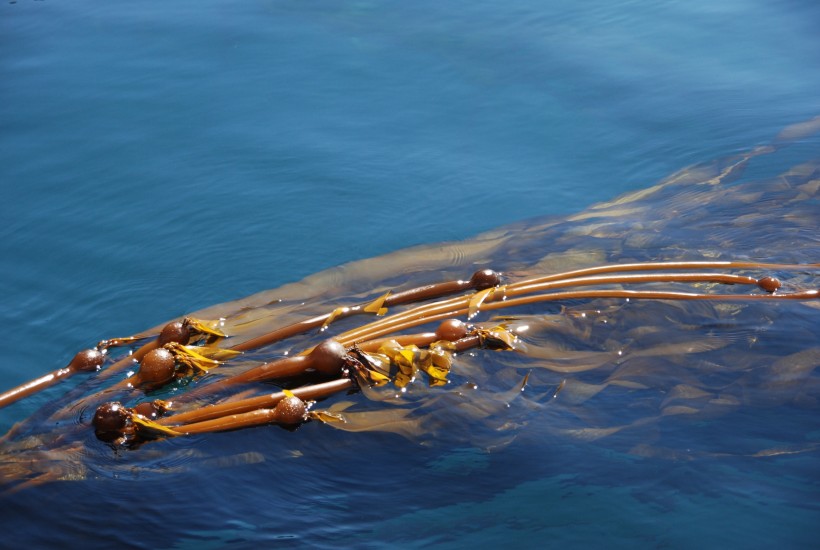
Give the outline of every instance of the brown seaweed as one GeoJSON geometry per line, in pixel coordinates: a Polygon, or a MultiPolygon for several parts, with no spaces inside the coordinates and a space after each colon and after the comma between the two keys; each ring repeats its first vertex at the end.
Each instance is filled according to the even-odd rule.
{"type": "MultiPolygon", "coordinates": [[[[743,181],[743,171],[758,157],[775,154],[790,141],[810,135],[820,124],[819,118],[785,130],[773,145],[685,170],[646,190],[632,193],[563,220],[534,221],[490,232],[467,242],[417,248],[342,266],[281,288],[203,310],[128,337],[109,338],[77,354],[67,367],[0,395],[0,407],[26,397],[72,375],[91,377],[92,383],[76,385],[45,409],[18,423],[0,441],[0,478],[6,487],[17,489],[56,479],[80,479],[89,474],[83,448],[98,439],[139,461],[139,456],[166,438],[271,425],[293,430],[309,422],[349,432],[390,432],[421,442],[430,438],[466,439],[486,450],[503,446],[534,423],[553,436],[597,442],[625,431],[643,431],[647,437],[627,451],[640,455],[681,457],[681,449],[665,449],[658,431],[669,422],[711,418],[761,406],[818,407],[817,286],[820,171],[815,161],[789,168],[773,179],[743,181]],[[806,332],[791,346],[761,346],[779,326],[806,332]],[[560,407],[560,419],[546,412],[560,407]]],[[[819,442],[808,440],[772,448],[742,449],[743,454],[759,457],[815,450],[819,442]]],[[[703,453],[717,457],[727,449],[704,449],[703,453]]]]}

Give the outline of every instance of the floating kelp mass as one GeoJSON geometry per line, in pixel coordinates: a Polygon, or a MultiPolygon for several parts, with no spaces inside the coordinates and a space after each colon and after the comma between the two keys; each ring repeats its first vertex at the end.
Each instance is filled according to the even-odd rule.
{"type": "MultiPolygon", "coordinates": [[[[818,119],[786,129],[772,145],[681,172],[654,186],[562,220],[539,221],[498,230],[462,243],[417,248],[342,266],[281,288],[203,310],[135,335],[106,339],[76,354],[65,367],[0,395],[0,408],[44,391],[49,404],[12,428],[0,441],[0,478],[6,490],[88,475],[83,447],[106,444],[129,460],[170,438],[274,425],[293,430],[308,422],[351,432],[388,431],[421,442],[431,438],[465,439],[486,451],[503,446],[551,411],[544,432],[556,437],[596,440],[654,424],[654,442],[662,441],[658,426],[676,417],[711,418],[740,409],[783,404],[817,409],[820,396],[816,368],[820,362],[817,275],[820,173],[816,161],[786,168],[775,178],[742,177],[759,157],[775,159],[784,144],[810,136],[820,124],[818,119]]],[[[808,439],[776,447],[736,449],[752,457],[815,450],[818,442],[808,439]]],[[[679,454],[647,440],[626,449],[637,454],[679,454]]],[[[701,452],[715,456],[728,450],[703,448],[701,452]]]]}

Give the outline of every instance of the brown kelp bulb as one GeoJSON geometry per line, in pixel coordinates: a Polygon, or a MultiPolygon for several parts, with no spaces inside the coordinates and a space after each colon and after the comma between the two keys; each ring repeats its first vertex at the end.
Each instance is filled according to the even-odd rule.
{"type": "Polygon", "coordinates": [[[295,396],[289,396],[278,402],[274,409],[274,418],[277,423],[288,425],[300,424],[304,421],[307,411],[307,407],[304,401],[295,396]]]}
{"type": "Polygon", "coordinates": [[[139,380],[142,384],[146,384],[152,386],[160,386],[172,380],[175,372],[175,359],[172,353],[166,349],[159,348],[148,352],[142,360],[138,375],[139,380]]]}
{"type": "Polygon", "coordinates": [[[136,405],[133,409],[134,412],[150,420],[155,420],[160,417],[162,413],[162,409],[153,402],[143,402],[136,405]]]}
{"type": "Polygon", "coordinates": [[[475,271],[470,280],[471,286],[476,290],[482,290],[496,286],[500,284],[500,275],[496,272],[490,269],[475,271]]]}
{"type": "Polygon", "coordinates": [[[465,337],[468,331],[467,326],[461,321],[457,319],[450,319],[442,322],[436,330],[436,335],[440,340],[444,340],[452,342],[465,337]]]}
{"type": "Polygon", "coordinates": [[[311,352],[309,356],[310,360],[310,366],[318,372],[329,375],[340,375],[346,353],[345,348],[338,342],[332,339],[328,339],[316,346],[311,352]]]}
{"type": "Polygon", "coordinates": [[[162,329],[157,342],[160,347],[168,343],[174,342],[183,345],[187,345],[189,342],[191,334],[189,325],[181,321],[176,321],[168,324],[162,329]]]}
{"type": "Polygon", "coordinates": [[[125,426],[128,418],[128,413],[121,403],[117,402],[108,402],[99,406],[96,411],[92,423],[98,435],[115,433],[119,434],[125,426]]]}
{"type": "Polygon", "coordinates": [[[771,276],[767,276],[762,278],[757,281],[758,286],[766,292],[773,293],[781,287],[781,282],[777,279],[771,276]]]}
{"type": "Polygon", "coordinates": [[[95,349],[87,349],[77,353],[67,367],[75,371],[93,372],[99,369],[103,364],[105,357],[103,353],[95,349]]]}

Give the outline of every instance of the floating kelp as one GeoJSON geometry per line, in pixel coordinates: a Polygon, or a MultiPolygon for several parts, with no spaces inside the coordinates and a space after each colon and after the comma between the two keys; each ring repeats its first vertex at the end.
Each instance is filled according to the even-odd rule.
{"type": "MultiPolygon", "coordinates": [[[[792,167],[773,178],[743,180],[743,173],[759,156],[775,157],[784,143],[815,131],[820,119],[787,129],[775,144],[681,172],[654,186],[566,218],[525,223],[488,233],[466,242],[416,248],[335,268],[281,288],[212,307],[131,336],[109,338],[77,354],[66,367],[0,395],[0,407],[43,390],[54,396],[48,405],[11,429],[2,439],[1,480],[9,490],[58,479],[78,479],[89,475],[89,446],[107,444],[122,456],[131,472],[146,468],[143,457],[175,452],[165,440],[276,424],[292,431],[307,422],[349,432],[391,432],[422,443],[435,438],[467,442],[481,449],[494,449],[531,430],[554,437],[607,441],[631,454],[675,457],[730,454],[760,456],[816,450],[818,442],[810,437],[757,444],[749,439],[726,445],[705,438],[684,449],[668,445],[664,433],[679,423],[747,415],[760,407],[785,406],[815,410],[820,406],[817,277],[820,173],[816,161],[792,167]],[[64,395],[51,385],[71,377],[64,395]],[[618,440],[625,431],[639,434],[618,440]]],[[[260,459],[253,448],[241,456],[260,459]]]]}

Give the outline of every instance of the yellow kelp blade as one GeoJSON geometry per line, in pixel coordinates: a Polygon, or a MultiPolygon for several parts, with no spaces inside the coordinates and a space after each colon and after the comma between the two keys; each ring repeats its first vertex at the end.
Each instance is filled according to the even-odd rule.
{"type": "Polygon", "coordinates": [[[365,369],[356,372],[364,380],[367,385],[377,387],[382,386],[390,382],[390,378],[387,376],[375,370],[365,369]]]}
{"type": "Polygon", "coordinates": [[[482,347],[498,350],[512,350],[516,348],[515,344],[517,339],[516,335],[511,332],[503,325],[498,325],[489,329],[479,328],[475,330],[481,340],[482,347]]]}
{"type": "MultiPolygon", "coordinates": [[[[448,382],[448,376],[452,366],[453,358],[452,353],[442,346],[436,346],[434,343],[419,362],[419,369],[425,372],[428,376],[428,382],[431,387],[446,385],[448,382]]],[[[451,343],[446,343],[453,347],[451,343]]]]}
{"type": "Polygon", "coordinates": [[[383,306],[386,299],[391,295],[391,291],[387,291],[386,293],[364,307],[363,311],[376,314],[378,316],[382,316],[386,314],[388,310],[387,308],[383,306]]]}
{"type": "Polygon", "coordinates": [[[555,396],[562,402],[573,405],[579,405],[603,391],[609,385],[608,381],[602,384],[595,384],[585,383],[578,380],[570,379],[566,379],[561,382],[560,388],[556,390],[555,396]]]}
{"type": "Polygon", "coordinates": [[[713,397],[713,394],[697,387],[684,384],[677,384],[668,391],[665,398],[660,405],[661,408],[666,408],[672,403],[676,401],[682,402],[700,400],[705,400],[713,397]]]}
{"type": "Polygon", "coordinates": [[[326,425],[345,431],[352,432],[383,431],[395,433],[413,439],[426,433],[419,420],[407,418],[414,410],[405,408],[393,408],[380,410],[351,412],[346,410],[352,403],[341,403],[331,407],[329,413],[338,414],[343,418],[343,422],[331,422],[326,425]]]}
{"type": "Polygon", "coordinates": [[[389,357],[378,354],[369,354],[357,349],[356,354],[358,361],[354,362],[354,372],[360,385],[365,386],[382,386],[391,381],[389,374],[389,367],[384,367],[390,363],[389,357]]]}
{"type": "Polygon", "coordinates": [[[662,357],[681,356],[711,351],[728,346],[729,342],[726,338],[709,337],[689,341],[663,344],[628,352],[631,357],[647,357],[658,356],[662,357]]]}
{"type": "Polygon", "coordinates": [[[350,311],[350,308],[345,306],[346,307],[339,307],[333,310],[329,315],[322,325],[319,330],[321,331],[326,329],[329,325],[339,317],[345,314],[350,311]]]}
{"type": "Polygon", "coordinates": [[[452,363],[452,355],[449,350],[454,349],[451,342],[438,342],[431,344],[430,349],[421,349],[417,346],[412,344],[403,347],[396,340],[391,340],[381,345],[378,352],[389,358],[392,365],[396,367],[397,371],[393,382],[396,387],[403,388],[415,380],[416,374],[420,370],[428,374],[430,386],[438,386],[447,384],[447,379],[452,363]]]}
{"type": "Polygon", "coordinates": [[[332,423],[345,422],[345,419],[343,415],[339,413],[334,413],[327,410],[319,410],[317,411],[310,411],[308,414],[310,419],[319,421],[325,423],[332,423]]]}
{"type": "Polygon", "coordinates": [[[494,296],[496,292],[502,293],[503,294],[505,290],[505,285],[488,288],[484,290],[477,292],[471,297],[468,308],[468,319],[471,319],[477,315],[483,303],[494,296]]]}
{"type": "Polygon", "coordinates": [[[133,423],[140,435],[159,436],[166,436],[173,437],[185,435],[184,433],[176,431],[171,428],[150,420],[141,415],[136,414],[132,414],[131,419],[133,423]]]}
{"type": "Polygon", "coordinates": [[[419,349],[415,346],[406,348],[400,348],[393,353],[390,357],[397,370],[396,375],[393,381],[397,388],[403,388],[412,383],[416,378],[416,374],[418,370],[415,359],[415,353],[419,349]]]}
{"type": "Polygon", "coordinates": [[[221,361],[215,360],[200,354],[197,350],[202,349],[195,346],[184,346],[173,342],[165,345],[165,348],[171,351],[177,361],[189,367],[201,372],[205,372],[221,364],[221,361]]]}
{"type": "Polygon", "coordinates": [[[227,335],[215,327],[220,323],[220,320],[211,321],[207,321],[189,317],[184,320],[188,326],[198,333],[220,338],[225,338],[227,335]]]}
{"type": "Polygon", "coordinates": [[[220,348],[208,345],[206,346],[185,346],[186,350],[196,354],[219,362],[223,362],[231,359],[239,355],[242,355],[243,352],[230,349],[220,348]]]}
{"type": "MultiPolygon", "coordinates": [[[[511,388],[503,392],[475,392],[473,384],[468,383],[462,387],[469,389],[465,392],[457,391],[457,395],[466,396],[456,406],[465,416],[475,419],[488,418],[507,411],[514,402],[521,398],[529,380],[529,371],[520,381],[511,388]]],[[[440,401],[445,402],[449,400],[448,392],[444,392],[435,397],[429,404],[440,401]]],[[[448,404],[445,408],[452,406],[448,404]]]]}
{"type": "Polygon", "coordinates": [[[379,347],[379,353],[389,358],[391,364],[395,366],[397,370],[393,381],[395,386],[399,388],[403,388],[413,382],[418,369],[415,360],[415,353],[420,349],[414,345],[404,347],[394,340],[390,340],[379,347]]]}

